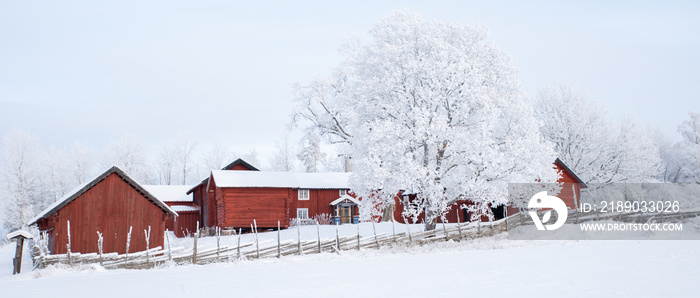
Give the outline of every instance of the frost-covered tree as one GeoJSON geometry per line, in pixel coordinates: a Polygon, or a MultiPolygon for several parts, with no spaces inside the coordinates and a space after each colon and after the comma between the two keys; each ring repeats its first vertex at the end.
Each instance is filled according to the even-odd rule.
{"type": "Polygon", "coordinates": [[[320,167],[324,162],[326,157],[325,153],[321,151],[321,141],[319,135],[312,133],[308,133],[302,140],[303,146],[299,153],[298,152],[298,157],[301,161],[304,167],[305,172],[318,172],[320,167]]]}
{"type": "Polygon", "coordinates": [[[559,177],[553,167],[554,153],[549,144],[541,142],[538,120],[533,116],[532,106],[522,92],[515,67],[507,54],[487,40],[487,29],[477,26],[467,26],[427,21],[417,14],[400,11],[380,21],[371,31],[369,40],[351,40],[342,51],[344,60],[330,78],[317,80],[300,89],[301,116],[311,123],[310,128],[323,132],[333,141],[349,143],[348,152],[352,158],[353,174],[351,178],[352,190],[363,198],[363,208],[391,202],[399,191],[409,188],[416,191],[419,203],[417,209],[409,211],[412,216],[425,212],[426,229],[434,229],[438,217],[443,216],[454,201],[468,199],[476,203],[472,214],[489,214],[490,205],[507,204],[507,182],[555,181],[559,177]]]}
{"type": "Polygon", "coordinates": [[[257,150],[255,149],[248,149],[250,150],[246,153],[241,155],[242,156],[241,158],[250,164],[257,167],[261,167],[260,159],[259,159],[257,150]]]}
{"type": "Polygon", "coordinates": [[[84,183],[91,178],[95,171],[95,163],[94,150],[86,144],[79,142],[75,142],[70,149],[70,157],[71,171],[74,184],[78,185],[84,183]]]}
{"type": "Polygon", "coordinates": [[[296,149],[290,141],[288,133],[286,134],[282,140],[277,142],[275,147],[275,151],[270,162],[270,167],[272,170],[289,172],[294,170],[298,161],[296,155],[296,149]]]}
{"type": "Polygon", "coordinates": [[[700,183],[700,113],[689,112],[690,119],[683,121],[681,125],[678,127],[678,131],[681,135],[683,139],[677,146],[679,158],[683,165],[679,172],[679,180],[682,182],[693,182],[700,183]]]}
{"type": "Polygon", "coordinates": [[[120,140],[112,143],[108,146],[104,161],[105,167],[116,166],[141,183],[152,183],[154,179],[151,179],[149,174],[150,172],[146,156],[146,144],[144,140],[135,136],[126,134],[120,140]]]}
{"type": "Polygon", "coordinates": [[[156,172],[158,176],[159,184],[164,185],[171,185],[175,183],[176,177],[176,158],[173,147],[165,146],[161,151],[158,158],[156,166],[156,172]]]}
{"type": "Polygon", "coordinates": [[[235,155],[227,146],[217,143],[215,143],[213,147],[202,155],[201,160],[202,165],[206,171],[211,170],[219,170],[225,166],[232,161],[235,155]]]}
{"type": "Polygon", "coordinates": [[[186,185],[188,180],[193,181],[192,177],[194,168],[192,160],[193,156],[193,152],[197,144],[197,143],[190,138],[187,134],[181,134],[178,140],[175,144],[173,153],[178,165],[181,182],[182,185],[186,185]]]}
{"type": "Polygon", "coordinates": [[[72,178],[69,161],[70,162],[69,154],[66,150],[57,148],[52,145],[43,161],[42,173],[45,183],[46,190],[52,202],[61,198],[77,184],[72,178]]]}
{"type": "Polygon", "coordinates": [[[39,212],[52,203],[42,192],[44,187],[42,179],[42,162],[44,157],[41,151],[39,138],[30,132],[22,130],[13,130],[3,137],[2,148],[2,177],[0,188],[3,210],[5,214],[3,226],[9,230],[25,227],[29,220],[39,212]]]}
{"type": "Polygon", "coordinates": [[[637,182],[649,181],[654,178],[661,169],[661,162],[658,147],[648,129],[641,127],[630,117],[624,117],[618,126],[608,119],[604,107],[588,97],[566,85],[540,88],[535,108],[538,116],[543,122],[541,132],[545,139],[553,144],[558,156],[576,173],[585,181],[590,183],[637,182]]]}

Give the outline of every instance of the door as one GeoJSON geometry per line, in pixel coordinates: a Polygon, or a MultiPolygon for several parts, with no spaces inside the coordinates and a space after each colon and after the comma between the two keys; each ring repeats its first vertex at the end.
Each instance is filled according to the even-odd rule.
{"type": "Polygon", "coordinates": [[[351,223],[351,208],[348,206],[343,206],[341,209],[341,223],[351,223]]]}

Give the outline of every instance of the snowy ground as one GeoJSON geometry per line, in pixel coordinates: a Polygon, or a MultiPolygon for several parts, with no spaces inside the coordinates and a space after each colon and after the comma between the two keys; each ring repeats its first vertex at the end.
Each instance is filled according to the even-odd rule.
{"type": "MultiPolygon", "coordinates": [[[[21,275],[11,276],[11,261],[15,245],[0,247],[0,292],[4,298],[17,295],[63,297],[71,296],[128,297],[132,296],[179,297],[202,295],[257,297],[317,297],[322,296],[355,297],[398,296],[411,297],[474,296],[478,295],[587,297],[594,296],[696,296],[694,290],[700,277],[700,241],[516,241],[504,239],[504,235],[458,243],[446,242],[411,248],[397,247],[379,250],[345,251],[340,255],[327,253],[251,261],[192,266],[177,266],[147,270],[104,270],[100,268],[63,269],[53,268],[32,272],[25,266],[21,275]]],[[[316,227],[303,227],[302,238],[315,238],[316,227]]],[[[296,239],[296,229],[284,231],[283,239],[296,239]]],[[[340,235],[356,232],[356,226],[346,225],[340,235]]],[[[378,225],[378,232],[391,232],[391,224],[378,225]]],[[[323,235],[335,235],[335,227],[324,227],[323,235]]],[[[216,243],[212,236],[199,243],[216,243]]],[[[180,245],[186,245],[191,239],[178,239],[180,245]]],[[[276,233],[270,233],[260,238],[276,238],[276,233]]],[[[371,231],[371,225],[362,224],[361,229],[371,231]]],[[[236,237],[226,237],[223,241],[233,243],[236,237]]],[[[398,232],[406,227],[397,226],[398,232]]]]}

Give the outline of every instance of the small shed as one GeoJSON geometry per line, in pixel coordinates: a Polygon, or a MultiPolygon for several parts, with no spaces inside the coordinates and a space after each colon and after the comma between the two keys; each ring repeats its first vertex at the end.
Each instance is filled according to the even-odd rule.
{"type": "Polygon", "coordinates": [[[198,221],[202,227],[200,212],[200,206],[194,203],[192,193],[187,191],[194,187],[190,185],[144,185],[143,187],[154,196],[164,202],[179,214],[177,217],[171,218],[166,221],[166,230],[173,231],[177,237],[183,237],[191,235],[196,231],[198,221]]]}
{"type": "Polygon", "coordinates": [[[71,252],[90,253],[98,251],[98,232],[102,233],[104,239],[103,250],[106,253],[110,252],[125,253],[127,239],[130,228],[133,229],[130,244],[130,251],[146,250],[146,239],[143,231],[152,228],[150,247],[163,246],[164,242],[163,235],[165,228],[165,223],[169,218],[176,217],[177,213],[166,204],[151,194],[118,167],[112,167],[94,179],[76,188],[32,219],[29,224],[36,224],[39,230],[48,234],[48,249],[52,254],[66,254],[69,235],[68,225],[70,221],[70,234],[71,252]]]}

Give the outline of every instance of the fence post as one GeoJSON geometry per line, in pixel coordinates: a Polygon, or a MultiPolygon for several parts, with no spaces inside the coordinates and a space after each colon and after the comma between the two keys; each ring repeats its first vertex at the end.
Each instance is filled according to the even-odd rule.
{"type": "Polygon", "coordinates": [[[197,221],[197,227],[194,236],[193,256],[193,264],[196,264],[197,255],[197,251],[199,232],[199,221],[197,221]]]}
{"type": "Polygon", "coordinates": [[[169,240],[168,230],[166,229],[165,233],[164,231],[166,241],[168,246],[168,260],[171,261],[172,261],[172,255],[171,246],[169,240]]]}
{"type": "Polygon", "coordinates": [[[410,225],[408,221],[407,221],[405,216],[402,215],[404,222],[404,223],[406,226],[407,231],[409,238],[409,243],[412,243],[412,234],[410,229],[410,225]]]}
{"type": "Polygon", "coordinates": [[[380,248],[380,247],[377,236],[375,224],[374,219],[372,219],[373,232],[374,232],[375,243],[378,249],[380,248]]]}
{"type": "MultiPolygon", "coordinates": [[[[237,259],[240,259],[241,257],[241,236],[242,230],[240,227],[239,229],[237,245],[237,259]]],[[[235,233],[235,230],[234,231],[235,233]]]]}
{"type": "Polygon", "coordinates": [[[259,252],[259,243],[256,231],[255,232],[254,226],[255,225],[251,224],[251,230],[254,234],[256,245],[256,256],[258,259],[260,255],[259,252]]]}
{"type": "Polygon", "coordinates": [[[297,224],[298,240],[298,255],[301,255],[302,253],[302,247],[300,235],[300,223],[297,224]]]}
{"type": "Polygon", "coordinates": [[[281,237],[280,233],[281,233],[280,225],[280,221],[278,221],[278,229],[277,238],[278,242],[277,247],[277,253],[278,251],[277,257],[280,258],[281,256],[281,237]]]}
{"type": "Polygon", "coordinates": [[[358,222],[357,227],[357,249],[359,252],[360,248],[360,225],[358,222]]]}
{"type": "Polygon", "coordinates": [[[462,239],[462,235],[461,224],[460,220],[459,211],[460,209],[458,208],[456,213],[457,217],[457,224],[459,236],[460,241],[462,239]]]}
{"type": "Polygon", "coordinates": [[[102,267],[103,263],[103,237],[101,232],[97,231],[98,237],[98,248],[100,264],[102,267]]]}
{"type": "Polygon", "coordinates": [[[340,223],[336,222],[336,249],[338,253],[339,254],[340,254],[340,250],[339,233],[339,224],[340,223]]]}
{"type": "Polygon", "coordinates": [[[393,241],[395,242],[397,241],[396,238],[395,226],[395,222],[392,218],[391,223],[392,221],[392,227],[393,241]]]}
{"type": "Polygon", "coordinates": [[[144,228],[144,232],[146,243],[146,247],[147,265],[151,264],[150,263],[150,250],[149,252],[150,246],[150,237],[151,227],[149,224],[148,230],[145,230],[144,228]]]}
{"type": "Polygon", "coordinates": [[[220,244],[221,228],[217,226],[215,227],[215,231],[217,239],[217,262],[220,261],[220,244]]]}
{"type": "Polygon", "coordinates": [[[446,237],[445,241],[448,241],[448,233],[446,229],[446,225],[444,221],[442,224],[444,233],[445,235],[445,239],[446,237]]]}
{"type": "Polygon", "coordinates": [[[70,226],[70,222],[71,221],[67,220],[67,235],[68,239],[67,248],[67,255],[69,264],[72,268],[73,265],[71,251],[71,238],[70,233],[71,235],[70,226]]]}
{"type": "Polygon", "coordinates": [[[321,248],[320,230],[320,225],[318,221],[316,221],[317,231],[318,250],[319,255],[320,254],[322,249],[321,248]]]}
{"type": "Polygon", "coordinates": [[[133,226],[130,226],[130,228],[127,237],[126,249],[124,265],[125,269],[127,269],[128,261],[128,255],[130,244],[131,235],[133,226]]]}

